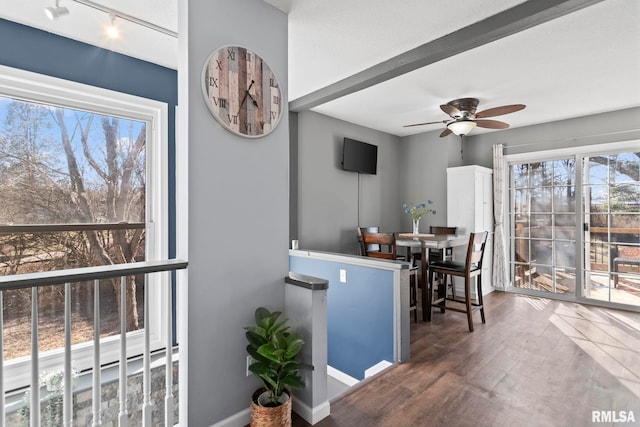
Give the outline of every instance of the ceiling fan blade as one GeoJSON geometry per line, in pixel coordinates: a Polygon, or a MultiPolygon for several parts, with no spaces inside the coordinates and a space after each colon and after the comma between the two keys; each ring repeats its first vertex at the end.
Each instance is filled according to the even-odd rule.
{"type": "Polygon", "coordinates": [[[440,135],[440,137],[444,137],[447,136],[453,132],[448,128],[444,130],[440,135]]]}
{"type": "Polygon", "coordinates": [[[497,116],[512,113],[524,109],[526,106],[522,104],[514,104],[512,105],[508,105],[497,107],[492,108],[476,113],[474,117],[478,118],[494,117],[497,116]]]}
{"type": "Polygon", "coordinates": [[[509,124],[500,121],[494,120],[474,120],[476,123],[478,127],[493,129],[505,129],[509,127],[509,124]]]}
{"type": "Polygon", "coordinates": [[[461,111],[459,109],[452,105],[448,104],[442,104],[444,105],[440,105],[441,110],[447,114],[452,117],[458,117],[462,115],[461,111]]]}
{"type": "Polygon", "coordinates": [[[420,123],[408,125],[404,125],[403,127],[409,127],[426,125],[437,124],[446,124],[447,122],[447,120],[442,120],[444,121],[439,121],[420,123]]]}

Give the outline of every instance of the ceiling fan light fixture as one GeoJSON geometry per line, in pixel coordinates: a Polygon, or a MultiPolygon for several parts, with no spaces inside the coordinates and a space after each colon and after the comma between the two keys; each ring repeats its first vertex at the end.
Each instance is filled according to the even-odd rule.
{"type": "Polygon", "coordinates": [[[44,8],[45,14],[50,20],[55,20],[61,17],[62,16],[69,14],[69,12],[68,8],[61,6],[59,6],[59,0],[55,0],[55,6],[49,7],[44,8]]]}
{"type": "Polygon", "coordinates": [[[447,124],[447,128],[457,135],[466,135],[474,129],[477,125],[475,121],[469,120],[458,120],[447,124]]]}

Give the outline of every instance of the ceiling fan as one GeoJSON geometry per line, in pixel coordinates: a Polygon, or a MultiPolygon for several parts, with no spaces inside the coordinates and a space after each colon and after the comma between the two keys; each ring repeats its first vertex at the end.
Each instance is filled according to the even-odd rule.
{"type": "Polygon", "coordinates": [[[486,120],[485,118],[503,115],[519,111],[527,107],[522,104],[507,105],[488,109],[476,113],[479,100],[475,98],[463,98],[450,101],[446,104],[440,106],[441,110],[451,117],[451,119],[446,120],[406,125],[403,127],[409,127],[443,123],[448,127],[439,136],[444,137],[452,133],[462,136],[467,134],[477,126],[478,127],[493,129],[504,129],[510,127],[507,123],[495,120],[486,120]]]}

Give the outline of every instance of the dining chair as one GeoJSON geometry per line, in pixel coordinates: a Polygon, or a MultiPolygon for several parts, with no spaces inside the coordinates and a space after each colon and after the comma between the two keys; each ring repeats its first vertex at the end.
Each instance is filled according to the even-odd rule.
{"type": "MultiPolygon", "coordinates": [[[[453,259],[453,248],[437,249],[430,248],[428,254],[428,259],[429,263],[444,261],[448,261],[453,259]]],[[[456,235],[457,231],[457,227],[441,226],[430,226],[429,233],[436,235],[456,235]]],[[[455,298],[455,286],[453,279],[449,285],[453,298],[455,298]]],[[[439,280],[443,280],[442,275],[439,274],[435,277],[439,280]]],[[[445,285],[444,290],[448,289],[445,285]]]]}
{"type": "MultiPolygon", "coordinates": [[[[429,261],[432,262],[447,260],[449,260],[452,258],[453,248],[446,248],[443,254],[441,250],[434,249],[430,249],[429,254],[429,261]]],[[[439,226],[430,226],[429,234],[440,235],[455,235],[457,232],[457,227],[439,226]]]]}
{"type": "Polygon", "coordinates": [[[470,234],[465,263],[448,260],[438,261],[429,264],[429,286],[427,294],[429,300],[427,305],[428,309],[427,320],[430,320],[432,307],[437,307],[444,311],[449,310],[466,313],[470,332],[474,331],[472,316],[473,311],[480,310],[482,323],[485,323],[485,317],[482,292],[482,265],[488,233],[484,231],[470,234]],[[449,297],[446,293],[448,276],[455,277],[464,277],[464,299],[460,300],[453,295],[449,297]],[[442,284],[438,286],[438,298],[433,301],[433,279],[436,274],[442,274],[442,284]],[[477,302],[471,301],[471,281],[475,277],[477,292],[477,302]],[[446,306],[446,300],[464,304],[464,308],[446,306]]]}
{"type": "MultiPolygon", "coordinates": [[[[397,254],[397,248],[396,244],[397,234],[393,233],[369,232],[361,229],[363,248],[365,256],[376,258],[392,260],[404,260],[405,258],[397,254]],[[380,250],[368,250],[375,245],[379,246],[380,250]]],[[[418,268],[412,265],[409,270],[410,276],[410,297],[409,310],[413,312],[414,322],[417,322],[417,304],[418,268]]]]}
{"type": "MultiPolygon", "coordinates": [[[[429,254],[428,258],[429,262],[438,261],[445,259],[450,259],[452,256],[452,248],[445,249],[444,259],[440,249],[429,249],[429,254]]],[[[438,235],[455,235],[457,231],[457,227],[435,226],[430,226],[429,234],[438,235]]],[[[419,266],[421,263],[421,252],[417,252],[412,254],[415,264],[419,266]]]]}
{"type": "MultiPolygon", "coordinates": [[[[378,233],[379,231],[379,226],[371,226],[369,227],[358,227],[357,230],[358,240],[360,247],[360,255],[366,256],[366,251],[362,237],[362,231],[378,233]]],[[[371,251],[380,251],[380,245],[376,244],[371,244],[368,249],[371,251]]]]}

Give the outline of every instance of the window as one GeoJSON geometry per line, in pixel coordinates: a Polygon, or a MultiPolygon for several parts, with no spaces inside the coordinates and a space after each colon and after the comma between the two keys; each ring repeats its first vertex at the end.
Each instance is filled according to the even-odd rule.
{"type": "MultiPolygon", "coordinates": [[[[0,192],[3,202],[0,206],[0,274],[13,274],[167,258],[167,181],[166,177],[167,135],[167,106],[162,103],[0,66],[0,192]]],[[[5,387],[9,389],[27,385],[29,356],[31,290],[13,290],[4,292],[5,387]]],[[[160,347],[164,324],[160,319],[167,309],[164,297],[155,283],[148,282],[150,319],[142,319],[144,286],[139,278],[130,277],[128,281],[128,350],[132,355],[142,353],[142,327],[151,326],[152,347],[160,347]]],[[[62,291],[58,286],[42,288],[39,292],[41,326],[40,331],[41,370],[53,369],[62,364],[63,314],[62,291]]],[[[93,323],[93,283],[73,284],[72,336],[75,368],[81,370],[91,366],[93,323]]],[[[113,284],[104,280],[101,285],[101,361],[106,364],[117,359],[119,334],[118,300],[113,284]]],[[[148,280],[163,280],[152,274],[148,280]]]]}
{"type": "Polygon", "coordinates": [[[636,310],[640,307],[640,154],[637,141],[621,142],[505,156],[509,164],[509,210],[510,226],[508,230],[512,286],[520,292],[553,295],[566,299],[636,310]]]}

